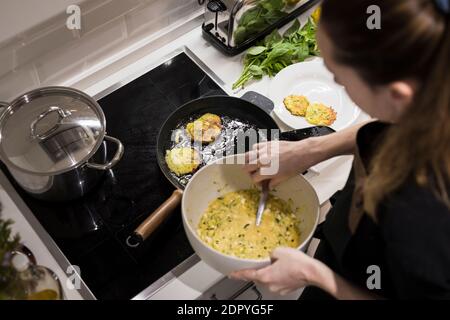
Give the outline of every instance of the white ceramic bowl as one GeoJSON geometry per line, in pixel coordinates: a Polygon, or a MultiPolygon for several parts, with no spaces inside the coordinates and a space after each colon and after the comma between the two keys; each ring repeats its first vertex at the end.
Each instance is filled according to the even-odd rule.
{"type": "MultiPolygon", "coordinates": [[[[250,178],[242,169],[242,164],[222,164],[220,160],[204,167],[196,173],[185,188],[182,201],[182,216],[184,228],[191,245],[200,258],[211,267],[226,275],[234,271],[250,268],[261,268],[271,263],[269,258],[261,260],[245,259],[223,254],[202,242],[197,233],[197,227],[200,220],[209,203],[226,193],[255,187],[250,178]]],[[[299,175],[275,187],[272,193],[282,199],[286,200],[293,199],[293,209],[300,208],[298,217],[300,222],[299,229],[301,236],[299,250],[306,251],[318,223],[319,215],[319,202],[316,192],[305,178],[299,175]]],[[[232,163],[233,161],[227,160],[227,163],[232,163]]]]}

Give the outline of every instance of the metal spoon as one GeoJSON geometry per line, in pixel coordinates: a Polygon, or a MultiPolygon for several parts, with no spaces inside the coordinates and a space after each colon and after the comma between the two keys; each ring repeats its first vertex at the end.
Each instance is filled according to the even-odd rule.
{"type": "Polygon", "coordinates": [[[258,207],[256,218],[256,226],[260,226],[262,218],[265,208],[267,200],[269,193],[269,184],[270,180],[266,180],[262,182],[262,187],[261,194],[259,202],[258,207]]]}

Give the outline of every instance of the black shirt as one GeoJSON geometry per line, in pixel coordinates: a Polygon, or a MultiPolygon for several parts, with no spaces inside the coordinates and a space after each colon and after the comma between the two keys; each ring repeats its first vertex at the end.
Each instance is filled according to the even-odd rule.
{"type": "MultiPolygon", "coordinates": [[[[354,187],[355,187],[353,172],[327,217],[322,229],[322,239],[315,257],[324,262],[336,272],[355,284],[367,289],[367,280],[373,271],[368,271],[368,267],[373,265],[379,267],[381,278],[381,289],[374,289],[373,292],[386,298],[403,299],[417,299],[421,298],[440,299],[450,299],[450,213],[448,207],[436,197],[432,190],[418,186],[412,178],[397,191],[380,204],[378,211],[378,223],[366,214],[362,217],[354,233],[350,232],[348,220],[354,187]]],[[[384,135],[388,126],[379,122],[374,122],[365,126],[358,132],[357,143],[363,165],[367,166],[380,140],[390,138],[384,135]]],[[[329,296],[317,289],[307,288],[302,298],[309,299],[329,296]]]]}

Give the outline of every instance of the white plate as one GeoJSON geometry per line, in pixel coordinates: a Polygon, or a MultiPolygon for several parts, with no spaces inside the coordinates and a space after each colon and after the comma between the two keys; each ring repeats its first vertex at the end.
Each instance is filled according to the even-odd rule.
{"type": "Polygon", "coordinates": [[[290,95],[302,95],[307,97],[311,103],[319,102],[331,107],[337,112],[337,119],[330,127],[337,131],[345,128],[353,124],[358,117],[361,111],[352,101],[347,94],[344,88],[336,83],[333,76],[324,65],[322,58],[313,60],[292,65],[282,70],[272,81],[269,92],[269,96],[275,104],[274,112],[282,122],[293,129],[300,129],[313,126],[306,121],[304,117],[294,116],[286,109],[283,102],[284,98],[290,95]]]}

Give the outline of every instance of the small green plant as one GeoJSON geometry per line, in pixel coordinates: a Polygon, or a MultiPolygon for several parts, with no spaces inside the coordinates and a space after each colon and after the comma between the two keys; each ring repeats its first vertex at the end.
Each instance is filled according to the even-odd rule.
{"type": "Polygon", "coordinates": [[[25,299],[26,295],[24,286],[20,278],[18,273],[11,264],[11,260],[12,252],[18,247],[20,239],[18,235],[13,235],[10,227],[13,222],[9,220],[5,221],[0,218],[0,300],[19,299],[25,299]]]}

